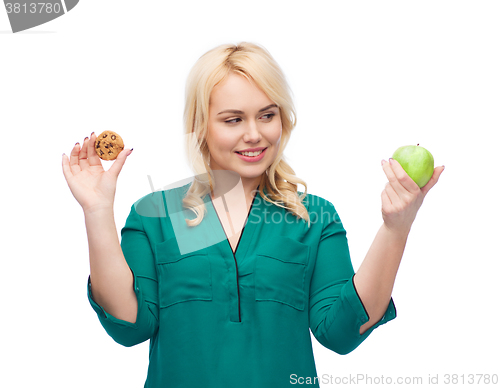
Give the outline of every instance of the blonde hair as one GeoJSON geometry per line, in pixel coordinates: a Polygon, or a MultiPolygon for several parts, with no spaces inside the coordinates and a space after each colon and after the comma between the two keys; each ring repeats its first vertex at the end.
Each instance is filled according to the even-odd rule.
{"type": "Polygon", "coordinates": [[[241,42],[235,45],[231,44],[220,45],[210,50],[200,57],[191,70],[187,78],[184,117],[186,140],[185,145],[188,158],[195,175],[194,179],[183,200],[183,206],[193,211],[197,215],[193,220],[185,219],[188,226],[196,226],[201,222],[207,211],[202,197],[214,190],[213,173],[208,163],[210,156],[206,140],[208,129],[208,117],[210,96],[214,87],[225,80],[229,74],[234,73],[244,76],[258,87],[279,107],[282,124],[282,135],[277,157],[262,176],[259,185],[259,191],[264,200],[286,209],[310,223],[309,214],[302,201],[307,195],[307,183],[296,176],[294,171],[286,161],[283,153],[296,122],[296,114],[288,84],[281,69],[269,52],[262,46],[248,42],[241,42]],[[299,196],[297,192],[297,182],[304,186],[305,192],[299,196]],[[264,186],[268,195],[264,195],[264,186]]]}

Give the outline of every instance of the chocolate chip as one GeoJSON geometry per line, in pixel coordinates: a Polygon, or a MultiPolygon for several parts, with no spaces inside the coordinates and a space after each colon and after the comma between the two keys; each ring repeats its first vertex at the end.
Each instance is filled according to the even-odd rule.
{"type": "Polygon", "coordinates": [[[107,136],[107,134],[105,134],[104,133],[103,138],[106,138],[107,136]]]}
{"type": "Polygon", "coordinates": [[[100,142],[99,140],[96,146],[96,148],[100,148],[100,142]]]}
{"type": "Polygon", "coordinates": [[[105,147],[106,149],[109,148],[109,144],[106,144],[105,147]]]}
{"type": "Polygon", "coordinates": [[[114,151],[110,150],[109,149],[108,154],[112,154],[113,152],[114,151]]]}
{"type": "Polygon", "coordinates": [[[105,153],[101,150],[99,150],[101,156],[105,153]]]}
{"type": "Polygon", "coordinates": [[[114,136],[113,134],[111,137],[112,140],[115,140],[116,138],[115,134],[114,136]]]}

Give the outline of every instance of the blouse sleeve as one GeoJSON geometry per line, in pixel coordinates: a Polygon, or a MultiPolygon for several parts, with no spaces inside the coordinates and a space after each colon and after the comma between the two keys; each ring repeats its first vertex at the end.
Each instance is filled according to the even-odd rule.
{"type": "Polygon", "coordinates": [[[141,218],[137,213],[133,205],[131,211],[121,232],[121,245],[122,251],[133,275],[134,288],[138,303],[138,310],[135,324],[117,318],[108,313],[93,299],[91,289],[91,280],[89,275],[87,286],[87,293],[90,304],[96,313],[101,324],[109,335],[118,343],[124,346],[130,347],[150,339],[158,328],[158,292],[156,272],[153,254],[149,240],[145,232],[141,218]]]}
{"type": "Polygon", "coordinates": [[[323,226],[318,248],[316,261],[311,281],[309,310],[311,331],[320,344],[339,354],[348,354],[362,343],[374,329],[396,317],[396,311],[392,296],[384,316],[376,323],[362,334],[359,333],[360,327],[369,320],[368,314],[355,288],[353,281],[354,272],[350,257],[346,232],[334,207],[330,202],[325,200],[319,213],[324,219],[322,220],[323,226]]]}

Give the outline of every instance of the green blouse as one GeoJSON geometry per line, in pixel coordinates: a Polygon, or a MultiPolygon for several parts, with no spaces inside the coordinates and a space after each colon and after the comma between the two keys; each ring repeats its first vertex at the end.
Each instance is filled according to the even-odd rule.
{"type": "Polygon", "coordinates": [[[105,311],[92,299],[90,277],[87,286],[88,298],[106,332],[118,343],[128,347],[150,340],[148,373],[144,388],[217,387],[276,388],[296,386],[298,380],[315,382],[309,387],[319,387],[309,329],[320,344],[339,354],[347,354],[361,344],[375,328],[395,318],[396,312],[392,298],[382,319],[360,336],[359,328],[370,319],[353,285],[354,270],[351,262],[345,230],[333,205],[319,196],[307,194],[304,203],[310,215],[310,224],[281,207],[267,202],[257,191],[234,255],[209,194],[204,197],[207,212],[199,226],[189,228],[183,219],[194,219],[194,213],[182,207],[182,201],[189,184],[180,187],[151,193],[135,202],[121,232],[121,248],[133,275],[138,307],[136,322],[132,323],[118,319],[105,311]]]}

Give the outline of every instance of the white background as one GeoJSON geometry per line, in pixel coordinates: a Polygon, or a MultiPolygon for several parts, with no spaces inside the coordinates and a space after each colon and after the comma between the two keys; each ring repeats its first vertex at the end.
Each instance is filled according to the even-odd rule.
{"type": "MultiPolygon", "coordinates": [[[[446,374],[499,373],[499,229],[498,138],[500,123],[500,3],[496,1],[260,1],[82,1],[70,13],[52,22],[12,35],[6,12],[0,7],[0,107],[3,233],[1,239],[2,286],[0,331],[3,360],[0,373],[1,387],[143,387],[148,365],[148,341],[129,349],[117,344],[105,333],[87,299],[88,249],[83,213],[70,191],[62,174],[61,153],[69,154],[75,142],[107,129],[117,131],[133,151],[119,176],[115,206],[117,233],[123,226],[133,202],[151,191],[146,175],[151,175],[156,188],[192,176],[182,153],[182,121],[185,80],[190,69],[202,54],[221,43],[256,42],[266,47],[281,66],[293,92],[299,120],[285,154],[296,174],[308,183],[308,192],[324,197],[334,204],[346,229],[354,268],[358,269],[382,222],[380,195],[387,181],[379,161],[390,158],[398,146],[418,143],[433,153],[436,166],[447,166],[436,186],[428,193],[412,227],[393,292],[398,318],[375,330],[359,348],[344,357],[329,351],[312,338],[318,376],[346,377],[361,374],[376,378],[439,376],[441,386],[446,374]],[[155,146],[166,144],[159,154],[155,146]]],[[[113,162],[102,162],[107,170],[113,162]]]]}

